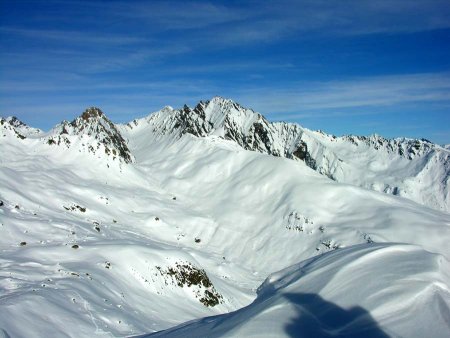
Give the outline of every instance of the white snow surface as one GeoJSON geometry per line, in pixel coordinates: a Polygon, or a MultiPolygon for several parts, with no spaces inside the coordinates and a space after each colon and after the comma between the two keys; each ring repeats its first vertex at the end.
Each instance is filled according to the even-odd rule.
{"type": "Polygon", "coordinates": [[[321,255],[290,267],[270,276],[259,288],[257,297],[252,304],[234,312],[193,321],[168,330],[146,336],[151,337],[282,337],[446,337],[450,331],[449,294],[448,282],[450,268],[449,262],[441,256],[428,253],[416,246],[395,244],[373,244],[369,245],[357,245],[321,255]]]}
{"type": "MultiPolygon", "coordinates": [[[[445,338],[450,329],[449,259],[450,215],[407,199],[332,180],[307,166],[305,162],[245,149],[234,140],[224,139],[227,127],[213,128],[203,137],[173,132],[177,121],[170,118],[177,110],[168,107],[147,118],[116,127],[126,141],[132,161],[125,161],[102,148],[125,149],[121,143],[104,143],[116,130],[111,128],[101,139],[93,132],[71,132],[62,134],[59,127],[48,133],[39,131],[21,132],[4,119],[0,131],[0,257],[0,335],[15,337],[51,337],[136,336],[173,328],[157,335],[179,337],[264,336],[291,337],[372,334],[415,337],[432,336],[445,338]],[[192,266],[208,275],[211,286],[179,284],[168,272],[181,264],[192,266]],[[220,304],[209,307],[200,302],[208,290],[221,294],[220,304]],[[47,144],[56,135],[70,140],[70,144],[47,144]]],[[[245,108],[236,118],[251,122],[238,125],[249,129],[261,117],[245,108]]],[[[220,113],[211,107],[205,113],[210,120],[220,124],[220,113]]],[[[314,135],[319,139],[322,134],[303,130],[303,134],[314,135]]],[[[253,144],[263,147],[256,137],[253,144]]]]}

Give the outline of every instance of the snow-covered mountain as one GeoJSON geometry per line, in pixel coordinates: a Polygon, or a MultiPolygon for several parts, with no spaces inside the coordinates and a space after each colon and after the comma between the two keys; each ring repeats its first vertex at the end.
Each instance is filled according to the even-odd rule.
{"type": "Polygon", "coordinates": [[[29,136],[35,136],[39,135],[44,132],[39,129],[30,127],[21,121],[15,116],[4,118],[0,117],[0,124],[3,131],[3,136],[6,137],[7,133],[12,133],[18,138],[22,140],[29,136]]]}
{"type": "Polygon", "coordinates": [[[117,158],[127,163],[133,162],[133,158],[124,139],[116,127],[103,113],[99,108],[90,107],[78,117],[71,122],[64,121],[53,129],[46,138],[49,145],[55,144],[59,145],[62,143],[69,148],[74,138],[79,144],[81,139],[83,149],[93,154],[100,153],[104,153],[109,156],[114,160],[117,158]]]}
{"type": "Polygon", "coordinates": [[[450,150],[423,139],[419,140],[402,138],[389,140],[377,135],[366,136],[350,136],[338,137],[318,131],[311,131],[297,124],[281,122],[271,123],[261,115],[230,100],[216,97],[209,101],[201,102],[193,109],[186,106],[178,110],[168,107],[141,120],[134,120],[126,126],[130,129],[147,125],[151,132],[163,135],[170,134],[180,137],[187,133],[198,137],[219,136],[235,142],[244,149],[296,160],[304,161],[309,167],[334,180],[408,198],[420,203],[439,210],[450,211],[450,192],[449,188],[450,158],[450,150]]]}
{"type": "MultiPolygon", "coordinates": [[[[363,183],[386,177],[393,179],[409,175],[427,158],[449,151],[423,141],[411,159],[370,143],[377,138],[352,138],[357,145],[349,146],[351,137],[336,138],[292,124],[269,123],[263,117],[228,100],[216,98],[192,108],[177,110],[168,107],[146,118],[133,121],[126,125],[114,125],[97,108],[90,108],[72,123],[64,122],[46,133],[7,119],[0,120],[0,336],[27,337],[69,336],[76,337],[141,335],[163,330],[158,336],[223,337],[244,336],[287,337],[373,334],[378,335],[423,337],[425,333],[444,338],[449,330],[450,292],[449,260],[450,216],[448,212],[431,208],[407,199],[368,189],[363,183]],[[359,182],[342,183],[337,176],[332,180],[319,170],[319,145],[324,153],[337,155],[343,168],[361,174],[359,182]],[[377,159],[365,173],[361,168],[364,160],[353,154],[359,148],[366,160],[377,159]]],[[[399,141],[404,150],[410,140],[399,141]]]]}
{"type": "Polygon", "coordinates": [[[15,117],[0,118],[2,137],[16,137],[32,147],[37,142],[47,145],[48,150],[52,151],[58,147],[58,152],[62,149],[66,150],[71,149],[72,151],[66,153],[69,157],[74,156],[78,156],[77,152],[91,154],[97,157],[103,157],[105,154],[109,160],[126,163],[132,163],[133,157],[125,141],[115,125],[111,122],[101,110],[95,107],[92,107],[87,109],[78,117],[71,122],[63,121],[47,133],[35,128],[31,128],[15,117]]]}

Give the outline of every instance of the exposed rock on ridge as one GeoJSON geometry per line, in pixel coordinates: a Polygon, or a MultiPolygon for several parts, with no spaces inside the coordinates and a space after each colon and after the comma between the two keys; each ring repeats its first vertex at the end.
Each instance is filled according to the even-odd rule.
{"type": "Polygon", "coordinates": [[[101,148],[106,155],[110,156],[114,159],[118,158],[126,163],[133,163],[133,157],[129,149],[125,140],[116,127],[99,108],[91,107],[87,109],[78,117],[71,122],[64,121],[54,129],[47,141],[48,145],[64,143],[69,148],[71,144],[71,137],[76,136],[82,139],[87,137],[93,139],[81,145],[87,148],[88,152],[96,154],[101,148]]]}
{"type": "Polygon", "coordinates": [[[39,135],[42,131],[36,128],[32,128],[14,116],[9,117],[5,118],[0,117],[0,125],[2,129],[3,135],[6,135],[6,133],[10,132],[14,133],[16,137],[22,140],[26,139],[28,136],[32,136],[39,135]]]}

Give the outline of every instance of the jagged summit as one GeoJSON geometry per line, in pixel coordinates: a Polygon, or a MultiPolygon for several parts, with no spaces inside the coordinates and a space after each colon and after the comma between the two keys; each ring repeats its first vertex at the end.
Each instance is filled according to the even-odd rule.
{"type": "Polygon", "coordinates": [[[15,116],[11,116],[9,117],[8,117],[4,120],[7,122],[11,125],[15,127],[20,127],[27,126],[24,122],[20,120],[15,116]]]}
{"type": "Polygon", "coordinates": [[[10,128],[15,128],[26,127],[27,125],[16,117],[14,116],[10,116],[5,118],[4,117],[0,117],[0,125],[4,127],[5,129],[6,125],[10,128]]]}
{"type": "MultiPolygon", "coordinates": [[[[217,96],[208,101],[201,101],[193,108],[185,105],[180,109],[164,109],[147,117],[146,122],[152,126],[152,131],[162,136],[169,134],[178,138],[188,134],[198,137],[216,136],[236,142],[241,147],[247,150],[256,151],[278,157],[284,157],[303,161],[313,169],[317,169],[317,164],[308,149],[309,145],[302,139],[304,128],[296,124],[288,123],[271,123],[262,115],[231,100],[217,96]]],[[[133,126],[131,123],[127,125],[131,130],[133,126]]],[[[138,125],[139,121],[134,121],[134,126],[138,125]]]]}
{"type": "Polygon", "coordinates": [[[81,114],[81,118],[85,120],[87,120],[91,118],[97,118],[103,116],[104,114],[99,108],[95,107],[89,107],[81,114]]]}
{"type": "Polygon", "coordinates": [[[2,128],[3,134],[4,136],[7,133],[14,133],[18,139],[23,140],[30,136],[35,136],[43,132],[39,129],[30,127],[25,123],[19,119],[15,116],[10,116],[5,118],[0,117],[0,124],[2,128]]]}
{"type": "Polygon", "coordinates": [[[116,127],[99,108],[91,107],[85,110],[82,114],[71,122],[63,121],[60,125],[56,126],[47,141],[50,145],[54,144],[58,145],[62,143],[69,147],[73,141],[74,136],[79,139],[91,138],[92,142],[82,142],[81,145],[86,151],[95,154],[101,149],[107,156],[112,156],[113,160],[117,158],[122,160],[126,163],[131,163],[133,160],[133,156],[128,148],[127,143],[119,131],[116,127]]]}
{"type": "Polygon", "coordinates": [[[82,114],[69,123],[72,127],[76,129],[78,133],[82,132],[91,135],[101,132],[108,129],[112,130],[116,129],[115,126],[99,108],[94,107],[90,107],[85,110],[82,114]]]}
{"type": "Polygon", "coordinates": [[[358,146],[364,144],[376,150],[385,151],[389,153],[396,154],[409,160],[411,160],[418,156],[422,156],[428,153],[434,149],[440,147],[426,139],[416,139],[400,138],[388,139],[376,134],[368,136],[364,136],[346,135],[342,137],[342,139],[349,142],[354,145],[358,146]]]}

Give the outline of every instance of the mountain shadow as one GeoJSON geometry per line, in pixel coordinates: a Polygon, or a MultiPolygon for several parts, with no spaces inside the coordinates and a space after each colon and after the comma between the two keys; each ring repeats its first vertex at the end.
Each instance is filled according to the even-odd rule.
{"type": "Polygon", "coordinates": [[[347,309],[342,308],[335,304],[327,301],[316,294],[304,293],[289,293],[284,295],[291,303],[295,304],[298,312],[297,317],[285,326],[285,332],[292,338],[307,337],[324,338],[335,337],[344,337],[385,338],[389,337],[378,325],[368,311],[358,306],[347,309]]]}

